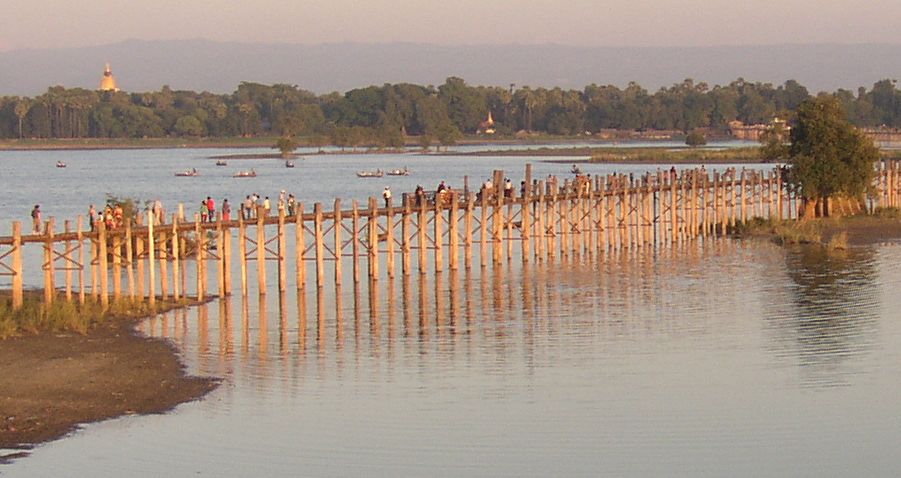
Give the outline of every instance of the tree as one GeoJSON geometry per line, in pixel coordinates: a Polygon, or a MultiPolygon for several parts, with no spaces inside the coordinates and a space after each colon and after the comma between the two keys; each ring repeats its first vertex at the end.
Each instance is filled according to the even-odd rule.
{"type": "Polygon", "coordinates": [[[462,134],[457,127],[450,123],[446,123],[437,128],[436,135],[439,142],[447,150],[448,146],[454,145],[458,140],[462,138],[462,134]]]}
{"type": "Polygon", "coordinates": [[[847,120],[839,102],[834,96],[823,96],[803,102],[798,109],[796,123],[791,132],[789,181],[801,190],[803,198],[803,217],[829,216],[831,212],[830,202],[837,200],[839,205],[848,202],[852,210],[859,207],[861,195],[871,186],[874,173],[874,164],[879,158],[878,151],[872,142],[852,126],[847,120]],[[857,200],[856,207],[850,203],[857,200]]]}
{"type": "Polygon", "coordinates": [[[203,135],[205,131],[204,123],[199,119],[192,115],[184,115],[186,116],[179,117],[175,124],[175,130],[179,135],[184,136],[198,137],[203,135]]]}
{"type": "Polygon", "coordinates": [[[701,131],[695,130],[686,136],[685,144],[693,148],[704,145],[708,144],[705,136],[701,131]]]}
{"type": "Polygon", "coordinates": [[[768,161],[773,161],[782,159],[788,156],[789,149],[786,141],[788,138],[788,133],[786,128],[782,122],[774,123],[762,133],[759,139],[761,144],[760,153],[761,159],[768,161]]]}
{"type": "Polygon", "coordinates": [[[23,121],[28,114],[31,107],[30,103],[27,98],[23,98],[15,103],[14,111],[16,116],[18,120],[18,131],[19,139],[23,139],[23,121]]]}
{"type": "Polygon", "coordinates": [[[279,149],[282,157],[286,159],[289,158],[299,145],[292,137],[288,136],[281,136],[277,141],[273,148],[279,149]]]}

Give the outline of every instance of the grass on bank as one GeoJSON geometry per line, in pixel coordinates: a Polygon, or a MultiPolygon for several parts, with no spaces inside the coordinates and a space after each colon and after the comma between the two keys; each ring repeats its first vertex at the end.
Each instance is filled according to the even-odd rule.
{"type": "Polygon", "coordinates": [[[715,149],[701,149],[688,148],[682,149],[660,148],[610,149],[612,148],[600,149],[592,152],[590,161],[607,163],[626,162],[671,163],[726,163],[761,162],[758,147],[743,147],[741,148],[715,149]]]}
{"type": "Polygon", "coordinates": [[[5,290],[0,297],[0,340],[14,336],[43,333],[44,332],[54,333],[67,332],[85,334],[92,328],[112,320],[125,320],[141,318],[191,304],[188,300],[158,302],[152,306],[146,301],[123,300],[111,303],[105,311],[99,302],[89,299],[82,305],[75,301],[70,302],[59,296],[49,307],[43,303],[43,294],[30,291],[25,294],[22,308],[13,311],[11,294],[5,290]]]}
{"type": "Polygon", "coordinates": [[[867,223],[880,222],[880,223],[901,221],[901,208],[877,208],[872,214],[832,218],[823,218],[805,221],[781,221],[756,217],[744,224],[737,224],[732,234],[739,237],[770,237],[775,242],[782,245],[788,245],[809,244],[820,245],[830,250],[847,250],[850,244],[848,229],[867,223]]]}

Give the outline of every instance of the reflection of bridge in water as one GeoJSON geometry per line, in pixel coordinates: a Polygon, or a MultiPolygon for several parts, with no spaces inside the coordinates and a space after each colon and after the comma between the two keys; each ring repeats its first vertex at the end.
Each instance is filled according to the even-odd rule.
{"type": "Polygon", "coordinates": [[[391,360],[414,356],[424,360],[442,360],[446,354],[470,354],[472,346],[498,360],[507,360],[515,348],[530,356],[530,347],[567,337],[598,341],[620,340],[626,342],[638,335],[673,335],[698,333],[707,327],[702,316],[721,316],[721,304],[716,298],[738,294],[738,279],[705,286],[685,279],[685,272],[709,268],[722,272],[723,265],[710,260],[720,253],[742,251],[741,244],[721,239],[702,247],[690,244],[662,250],[654,257],[637,257],[629,253],[614,254],[603,264],[568,260],[396,277],[382,281],[368,281],[337,288],[318,288],[258,296],[228,297],[192,308],[169,311],[142,324],[142,333],[172,339],[204,372],[228,376],[231,365],[248,363],[260,365],[289,358],[304,360],[318,357],[335,364],[350,357],[382,355],[391,360]],[[685,317],[684,300],[689,299],[697,316],[685,317]]]}
{"type": "MultiPolygon", "coordinates": [[[[578,177],[560,182],[555,178],[534,181],[527,164],[522,190],[502,192],[499,186],[473,194],[468,187],[436,196],[434,201],[405,197],[400,206],[378,207],[374,197],[363,210],[355,200],[348,210],[337,199],[331,212],[319,204],[295,216],[257,214],[253,220],[185,221],[183,213],[174,214],[169,224],[141,224],[125,224],[117,230],[84,231],[81,216],[58,232],[54,217],[47,221],[41,234],[21,235],[21,223],[13,223],[13,236],[0,238],[0,264],[12,280],[14,308],[21,304],[25,270],[42,270],[45,300],[96,300],[107,306],[109,301],[175,299],[194,297],[249,295],[253,281],[260,296],[273,289],[284,293],[292,285],[299,290],[333,284],[338,289],[367,282],[411,276],[414,272],[442,277],[442,273],[480,268],[502,269],[505,264],[602,259],[619,252],[635,253],[713,239],[756,217],[779,220],[795,218],[800,198],[781,178],[779,169],[764,171],[728,169],[723,173],[698,169],[632,176],[578,177]],[[34,254],[28,263],[23,252],[29,244],[41,245],[41,254],[34,254]]],[[[898,206],[901,188],[898,162],[883,164],[868,206],[898,206]]],[[[494,185],[503,185],[504,171],[494,171],[494,185]]]]}

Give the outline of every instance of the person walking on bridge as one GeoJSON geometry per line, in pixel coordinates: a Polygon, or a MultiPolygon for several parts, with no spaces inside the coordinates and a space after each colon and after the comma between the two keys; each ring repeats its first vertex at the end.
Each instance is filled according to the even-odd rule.
{"type": "Polygon", "coordinates": [[[41,212],[39,204],[36,204],[31,212],[31,216],[33,221],[33,228],[32,232],[35,234],[40,234],[41,230],[41,212]]]}

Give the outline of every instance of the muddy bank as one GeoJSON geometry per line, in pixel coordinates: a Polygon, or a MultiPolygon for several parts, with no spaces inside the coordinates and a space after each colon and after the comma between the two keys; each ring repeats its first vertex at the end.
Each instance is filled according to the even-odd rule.
{"type": "Polygon", "coordinates": [[[34,444],[59,438],[82,424],[129,414],[158,413],[168,411],[178,404],[197,399],[216,387],[217,380],[187,376],[172,345],[167,342],[138,336],[134,330],[135,320],[112,320],[95,328],[86,335],[68,334],[46,334],[0,340],[0,449],[25,449],[34,444]]]}

